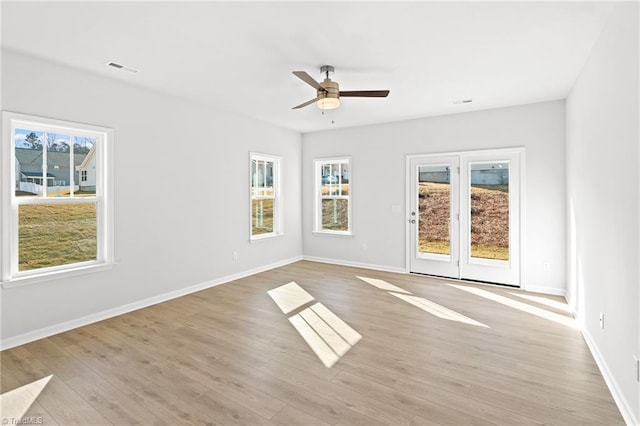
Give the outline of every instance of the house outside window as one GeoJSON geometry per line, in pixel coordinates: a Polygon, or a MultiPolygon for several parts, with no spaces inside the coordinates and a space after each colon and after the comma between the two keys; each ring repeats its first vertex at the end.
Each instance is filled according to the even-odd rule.
{"type": "Polygon", "coordinates": [[[0,279],[4,287],[24,284],[32,281],[103,268],[113,263],[112,190],[112,179],[109,167],[113,131],[105,128],[7,112],[3,112],[2,157],[2,170],[0,181],[3,187],[1,203],[3,240],[0,245],[0,279]],[[81,172],[81,165],[86,163],[90,153],[93,153],[92,165],[96,171],[97,181],[95,187],[83,190],[80,183],[88,174],[81,172]]]}
{"type": "Polygon", "coordinates": [[[332,234],[351,235],[351,212],[352,208],[351,195],[350,157],[322,159],[315,160],[315,198],[314,221],[314,232],[332,234]]]}
{"type": "Polygon", "coordinates": [[[281,235],[282,233],[282,215],[280,189],[280,176],[281,158],[271,155],[255,153],[250,153],[250,240],[256,240],[281,235]]]}

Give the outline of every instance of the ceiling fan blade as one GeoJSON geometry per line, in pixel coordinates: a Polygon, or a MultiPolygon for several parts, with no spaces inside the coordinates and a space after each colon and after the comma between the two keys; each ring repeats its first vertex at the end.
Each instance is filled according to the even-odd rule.
{"type": "Polygon", "coordinates": [[[293,74],[317,90],[325,90],[324,88],[307,73],[304,71],[293,71],[293,74]]]}
{"type": "Polygon", "coordinates": [[[387,97],[389,93],[389,90],[370,90],[366,91],[340,91],[340,97],[387,97]]]}
{"type": "Polygon", "coordinates": [[[315,102],[320,98],[318,97],[316,97],[299,105],[292,108],[293,109],[299,109],[309,105],[315,102]]]}

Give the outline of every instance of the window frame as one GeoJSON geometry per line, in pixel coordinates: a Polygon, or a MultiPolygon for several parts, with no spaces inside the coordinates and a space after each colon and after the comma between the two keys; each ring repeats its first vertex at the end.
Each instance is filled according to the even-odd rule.
{"type": "Polygon", "coordinates": [[[340,157],[322,158],[314,159],[314,210],[313,233],[318,235],[341,236],[353,236],[352,212],[353,210],[353,171],[352,158],[349,156],[342,156],[340,157]],[[337,164],[347,164],[349,173],[349,190],[347,195],[335,196],[322,196],[322,170],[325,164],[337,164]],[[347,213],[347,231],[322,229],[322,201],[325,199],[346,199],[348,204],[347,213]]]}
{"type": "Polygon", "coordinates": [[[249,156],[249,241],[252,242],[283,236],[282,203],[281,188],[282,184],[281,177],[281,171],[283,162],[283,158],[279,156],[250,151],[249,156]],[[255,196],[253,192],[253,160],[258,161],[267,161],[273,163],[273,196],[255,196]],[[273,228],[272,232],[253,235],[253,200],[273,199],[273,228]]]}
{"type": "MultiPolygon", "coordinates": [[[[0,281],[3,288],[8,288],[112,268],[114,261],[113,212],[113,183],[112,158],[114,134],[113,129],[92,125],[6,111],[2,111],[3,128],[0,149],[0,162],[2,169],[0,176],[0,224],[4,238],[0,244],[0,281]],[[88,137],[95,138],[96,174],[96,195],[88,197],[31,197],[18,200],[15,194],[15,132],[18,128],[38,131],[62,133],[75,137],[88,137]],[[80,204],[89,202],[96,203],[96,259],[92,260],[23,271],[19,271],[18,246],[19,206],[44,204],[53,205],[80,204]]],[[[75,184],[80,182],[69,182],[75,184]]]]}

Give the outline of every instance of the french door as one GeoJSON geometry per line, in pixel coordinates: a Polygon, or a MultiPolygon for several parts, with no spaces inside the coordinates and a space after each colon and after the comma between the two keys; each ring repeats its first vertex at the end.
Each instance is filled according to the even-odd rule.
{"type": "Polygon", "coordinates": [[[413,272],[460,279],[466,279],[520,286],[520,165],[522,150],[511,149],[443,155],[412,156],[408,158],[409,204],[408,233],[409,257],[409,270],[413,272]]]}

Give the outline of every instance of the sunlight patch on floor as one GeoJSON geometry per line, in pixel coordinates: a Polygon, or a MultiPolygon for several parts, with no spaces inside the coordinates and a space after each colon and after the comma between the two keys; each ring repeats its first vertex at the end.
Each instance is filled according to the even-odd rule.
{"type": "Polygon", "coordinates": [[[511,292],[508,294],[534,302],[559,310],[570,313],[571,311],[567,303],[565,303],[539,296],[532,295],[515,292],[511,292]]]}
{"type": "Polygon", "coordinates": [[[491,328],[486,325],[440,305],[427,299],[415,296],[410,292],[394,285],[383,280],[372,278],[357,276],[355,277],[369,284],[387,292],[392,295],[408,303],[442,319],[459,322],[480,327],[491,328]]]}
{"type": "MultiPolygon", "coordinates": [[[[289,317],[289,321],[325,366],[329,369],[363,337],[320,302],[318,302],[289,317]]],[[[272,299],[285,315],[289,314],[315,300],[310,294],[293,281],[267,292],[272,299]]]]}
{"type": "Polygon", "coordinates": [[[413,305],[442,319],[459,322],[471,325],[490,328],[490,327],[477,321],[467,317],[459,313],[444,307],[427,299],[415,296],[400,294],[389,292],[391,294],[413,305]]]}
{"type": "Polygon", "coordinates": [[[373,286],[383,290],[406,294],[412,294],[405,290],[387,282],[379,279],[356,276],[359,279],[373,286]]]}
{"type": "Polygon", "coordinates": [[[290,322],[314,352],[327,368],[331,368],[336,362],[363,337],[321,303],[317,303],[312,306],[289,318],[290,322]]]}
{"type": "Polygon", "coordinates": [[[464,291],[496,302],[537,316],[571,328],[577,328],[577,324],[573,318],[559,314],[515,300],[493,293],[489,291],[473,287],[461,286],[462,285],[449,284],[450,286],[464,291]]]}
{"type": "Polygon", "coordinates": [[[296,283],[291,281],[290,283],[278,287],[267,292],[285,315],[297,309],[314,300],[314,297],[309,294],[296,283]]]}
{"type": "Polygon", "coordinates": [[[19,424],[19,420],[23,417],[29,408],[35,401],[54,375],[48,376],[0,395],[0,400],[1,416],[3,420],[3,424],[8,424],[9,419],[15,422],[11,424],[19,424]]]}
{"type": "Polygon", "coordinates": [[[313,351],[327,368],[331,368],[340,358],[318,334],[305,322],[303,318],[298,315],[295,315],[288,319],[294,327],[313,351]]]}
{"type": "Polygon", "coordinates": [[[332,328],[339,333],[341,337],[345,339],[347,343],[352,346],[356,344],[362,337],[361,335],[349,326],[330,310],[320,303],[317,303],[310,308],[318,315],[332,328]]]}

